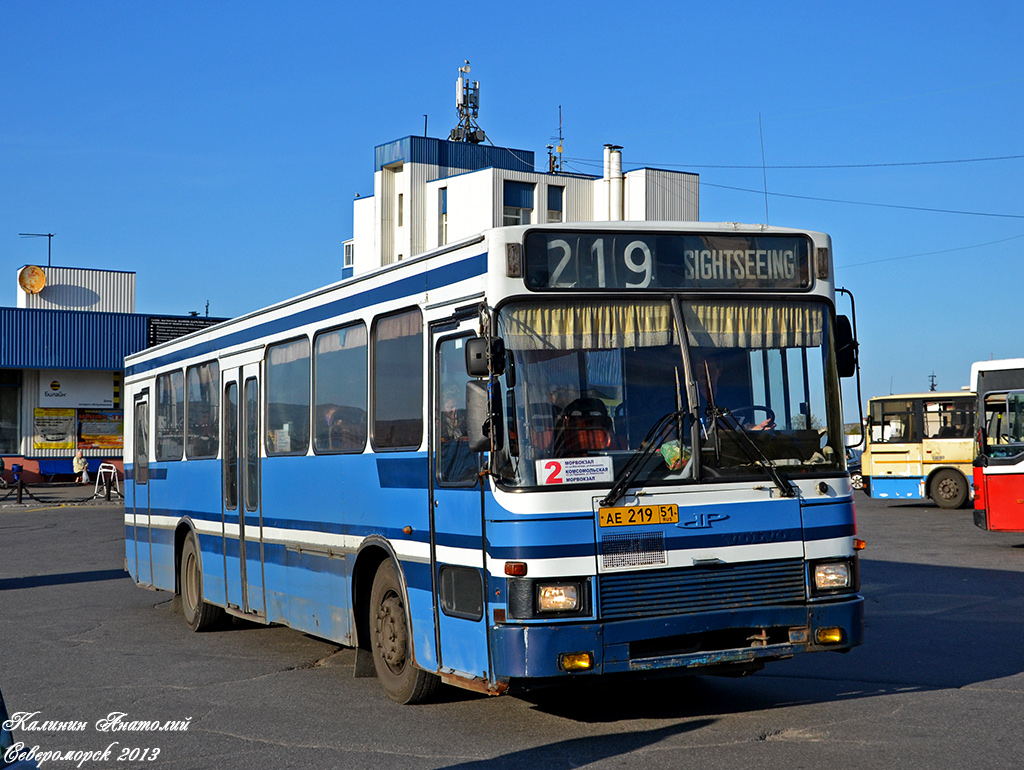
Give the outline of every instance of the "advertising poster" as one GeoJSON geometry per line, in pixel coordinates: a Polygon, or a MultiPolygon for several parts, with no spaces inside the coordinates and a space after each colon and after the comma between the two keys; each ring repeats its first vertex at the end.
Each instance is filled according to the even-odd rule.
{"type": "Polygon", "coordinates": [[[33,445],[34,449],[73,449],[75,445],[75,410],[58,408],[34,408],[34,432],[33,445]]]}
{"type": "Polygon", "coordinates": [[[78,449],[98,449],[123,450],[123,410],[78,410],[78,449]]]}
{"type": "Polygon", "coordinates": [[[50,408],[108,409],[114,408],[114,376],[112,372],[90,371],[41,370],[39,376],[39,407],[50,408]]]}

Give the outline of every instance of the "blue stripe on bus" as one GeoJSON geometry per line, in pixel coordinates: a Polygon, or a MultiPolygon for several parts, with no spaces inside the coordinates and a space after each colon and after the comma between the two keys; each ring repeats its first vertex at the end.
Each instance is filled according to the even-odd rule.
{"type": "MultiPolygon", "coordinates": [[[[804,541],[810,542],[849,537],[855,535],[855,524],[847,523],[820,527],[755,530],[666,537],[665,545],[667,551],[804,541]]],[[[414,532],[407,536],[398,528],[359,526],[265,517],[262,525],[297,533],[346,535],[361,538],[378,535],[397,542],[429,542],[429,532],[414,532]]],[[[591,541],[542,545],[523,544],[505,545],[487,541],[487,552],[491,558],[507,560],[550,559],[594,556],[601,546],[591,541]]],[[[479,536],[437,531],[436,544],[446,547],[479,550],[481,545],[479,536]]],[[[187,515],[194,520],[219,524],[222,518],[218,514],[194,511],[153,510],[153,514],[177,517],[187,515]]],[[[246,517],[247,525],[255,530],[259,527],[259,519],[246,517]]],[[[592,522],[588,517],[579,521],[592,522]]],[[[228,523],[237,521],[236,515],[228,523]]],[[[139,530],[145,529],[140,521],[139,530]]]]}
{"type": "Polygon", "coordinates": [[[375,305],[437,289],[485,274],[487,269],[487,252],[469,258],[326,303],[245,329],[197,342],[193,345],[126,367],[125,376],[130,377],[194,357],[205,356],[215,357],[219,351],[311,324],[317,323],[375,305]]]}
{"type": "Polygon", "coordinates": [[[392,458],[378,455],[376,460],[379,482],[382,488],[427,489],[428,473],[427,459],[425,455],[408,458],[392,458]]]}

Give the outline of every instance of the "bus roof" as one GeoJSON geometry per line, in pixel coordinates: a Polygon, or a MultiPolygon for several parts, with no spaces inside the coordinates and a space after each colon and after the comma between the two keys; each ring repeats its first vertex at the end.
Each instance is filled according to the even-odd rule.
{"type": "Polygon", "coordinates": [[[973,397],[974,393],[965,388],[958,391],[934,391],[915,393],[892,394],[872,397],[868,400],[870,401],[912,399],[944,399],[960,397],[973,397]]]}
{"type": "Polygon", "coordinates": [[[1024,379],[1024,358],[990,360],[975,362],[971,368],[971,386],[974,391],[978,393],[978,384],[979,376],[982,372],[993,371],[1021,370],[1021,379],[1024,379]]]}

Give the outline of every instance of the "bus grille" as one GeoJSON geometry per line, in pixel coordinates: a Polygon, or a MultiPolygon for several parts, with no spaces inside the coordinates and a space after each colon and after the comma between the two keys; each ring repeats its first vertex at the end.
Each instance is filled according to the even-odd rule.
{"type": "Polygon", "coordinates": [[[600,551],[603,569],[609,569],[625,567],[648,566],[666,563],[664,532],[628,532],[604,535],[600,541],[600,551]]]}
{"type": "Polygon", "coordinates": [[[709,568],[692,568],[599,575],[600,619],[632,618],[719,611],[754,606],[801,603],[805,601],[804,565],[802,560],[781,561],[726,565],[709,568]]]}

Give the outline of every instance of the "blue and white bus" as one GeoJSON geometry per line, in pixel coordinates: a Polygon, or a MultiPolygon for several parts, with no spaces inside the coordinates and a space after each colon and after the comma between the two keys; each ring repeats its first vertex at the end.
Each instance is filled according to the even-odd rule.
{"type": "Polygon", "coordinates": [[[377,675],[391,699],[405,703],[425,700],[441,681],[493,694],[568,678],[661,671],[744,674],[805,651],[847,651],[863,641],[854,504],[845,460],[839,379],[855,367],[851,325],[835,312],[830,238],[818,232],[736,224],[620,222],[505,227],[335,284],[133,355],[126,360],[126,560],[138,585],[180,593],[186,622],[195,631],[216,627],[225,614],[291,627],[356,649],[356,675],[377,675]]]}

